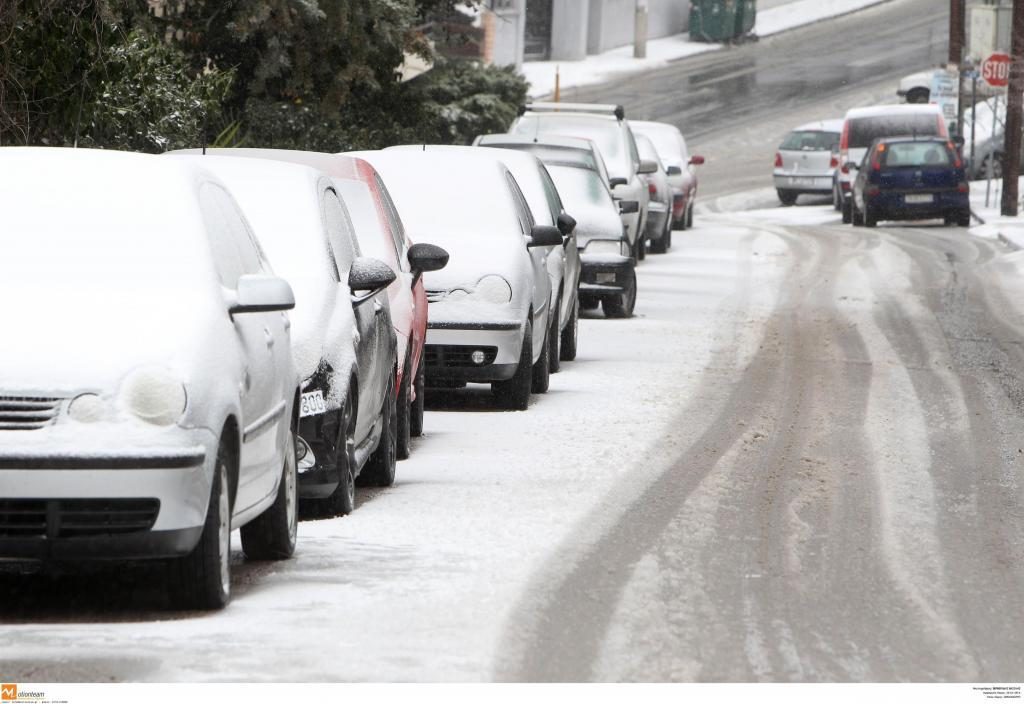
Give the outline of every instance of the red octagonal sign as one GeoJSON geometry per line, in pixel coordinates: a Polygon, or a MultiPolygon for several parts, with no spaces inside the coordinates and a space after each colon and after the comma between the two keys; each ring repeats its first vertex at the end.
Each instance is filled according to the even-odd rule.
{"type": "Polygon", "coordinates": [[[996,87],[1004,87],[1008,85],[1010,65],[1010,56],[1005,53],[994,53],[985,59],[981,65],[981,78],[991,86],[996,87]]]}

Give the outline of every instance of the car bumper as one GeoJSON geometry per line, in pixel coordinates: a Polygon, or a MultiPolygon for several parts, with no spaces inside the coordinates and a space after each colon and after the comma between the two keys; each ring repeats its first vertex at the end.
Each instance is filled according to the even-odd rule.
{"type": "Polygon", "coordinates": [[[428,385],[432,382],[475,382],[486,383],[511,379],[517,369],[523,345],[523,324],[519,321],[496,321],[479,322],[429,321],[424,352],[426,378],[428,385]],[[474,353],[480,353],[477,357],[480,361],[474,361],[474,353]]]}
{"type": "Polygon", "coordinates": [[[217,439],[207,430],[178,430],[175,434],[188,436],[189,442],[178,445],[145,446],[121,450],[84,450],[74,445],[0,447],[0,558],[26,558],[72,560],[161,558],[188,553],[197,542],[205,520],[217,450],[217,439]]]}
{"type": "Polygon", "coordinates": [[[969,194],[952,191],[934,193],[933,202],[918,204],[905,202],[905,194],[900,193],[882,194],[873,198],[866,199],[867,205],[871,210],[871,215],[879,220],[917,220],[959,215],[970,208],[969,194]]]}
{"type": "Polygon", "coordinates": [[[832,174],[803,174],[797,175],[774,172],[774,185],[776,189],[795,191],[802,193],[831,193],[833,182],[832,174]]]}
{"type": "Polygon", "coordinates": [[[589,255],[583,254],[581,258],[581,275],[578,289],[579,295],[594,298],[600,298],[620,295],[631,283],[634,277],[636,263],[633,258],[615,255],[589,255]]]}

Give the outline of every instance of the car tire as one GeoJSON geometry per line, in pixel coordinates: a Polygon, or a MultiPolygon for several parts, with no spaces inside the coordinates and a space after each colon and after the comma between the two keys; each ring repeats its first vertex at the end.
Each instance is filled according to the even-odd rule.
{"type": "Polygon", "coordinates": [[[578,298],[572,304],[569,319],[561,334],[560,357],[560,361],[574,361],[577,355],[579,316],[579,308],[580,304],[578,298]]]}
{"type": "Polygon", "coordinates": [[[425,404],[425,361],[422,354],[420,361],[417,367],[414,384],[415,396],[411,404],[410,423],[410,435],[413,437],[419,437],[423,435],[425,404]]]}
{"type": "Polygon", "coordinates": [[[602,305],[606,318],[627,318],[632,316],[635,305],[637,290],[637,286],[635,272],[631,272],[631,280],[625,291],[621,295],[607,297],[602,299],[602,305]]]}
{"type": "Polygon", "coordinates": [[[862,217],[863,225],[869,228],[873,228],[877,227],[878,220],[877,216],[873,213],[871,208],[865,202],[865,209],[862,217]]]}
{"type": "Polygon", "coordinates": [[[550,384],[550,359],[549,355],[550,349],[550,338],[553,330],[557,330],[557,316],[552,325],[550,325],[543,341],[541,353],[536,362],[532,366],[531,391],[538,394],[547,392],[550,384]]]}
{"type": "Polygon", "coordinates": [[[600,299],[596,297],[592,296],[581,295],[578,299],[580,309],[588,311],[596,310],[600,304],[600,299]]]}
{"type": "Polygon", "coordinates": [[[389,487],[394,484],[396,474],[398,422],[397,401],[394,385],[395,372],[393,370],[386,391],[381,413],[383,429],[377,447],[368,459],[362,471],[356,478],[356,485],[361,486],[389,487]]]}
{"type": "Polygon", "coordinates": [[[554,315],[548,336],[548,361],[550,374],[554,374],[560,372],[560,364],[561,358],[560,354],[561,332],[559,328],[559,321],[562,302],[561,296],[558,297],[556,306],[553,311],[554,315]]]}
{"type": "Polygon", "coordinates": [[[856,227],[863,227],[865,223],[863,214],[857,209],[854,203],[851,208],[851,218],[852,224],[856,227]]]}
{"type": "Polygon", "coordinates": [[[960,227],[970,227],[971,215],[970,209],[966,211],[961,213],[956,219],[956,224],[960,227]]]}
{"type": "Polygon", "coordinates": [[[653,254],[664,254],[667,250],[667,235],[663,233],[661,238],[658,240],[651,240],[650,247],[650,252],[653,254]]]}
{"type": "Polygon", "coordinates": [[[231,512],[228,480],[230,467],[236,460],[223,439],[218,448],[206,517],[198,543],[189,554],[169,560],[167,564],[167,584],[171,602],[176,608],[191,610],[210,610],[223,608],[230,601],[230,550],[231,512]]]}
{"type": "Polygon", "coordinates": [[[322,518],[349,515],[355,509],[355,445],[355,434],[356,422],[355,405],[350,393],[346,398],[340,411],[339,428],[339,439],[336,455],[337,470],[340,476],[339,484],[329,497],[318,499],[309,499],[303,502],[309,507],[311,516],[322,518]]]}
{"type": "Polygon", "coordinates": [[[834,210],[838,212],[842,211],[843,203],[841,194],[839,190],[838,182],[833,182],[832,197],[834,210]]]}
{"type": "Polygon", "coordinates": [[[842,205],[842,223],[847,224],[851,224],[853,221],[852,202],[850,198],[844,198],[842,205]]]}
{"type": "Polygon", "coordinates": [[[635,257],[638,262],[644,260],[646,256],[646,238],[642,235],[637,238],[635,245],[635,257]]]}
{"type": "Polygon", "coordinates": [[[511,379],[492,383],[492,392],[499,404],[508,410],[521,411],[527,410],[531,393],[532,377],[532,324],[528,319],[524,327],[524,335],[520,356],[515,373],[511,379]]]}
{"type": "Polygon", "coordinates": [[[412,382],[410,370],[411,361],[406,364],[396,404],[397,424],[397,438],[396,455],[399,460],[407,459],[410,455],[411,449],[411,422],[412,410],[411,406],[412,382]]]}
{"type": "Polygon", "coordinates": [[[780,201],[784,206],[791,206],[795,204],[799,194],[791,190],[785,189],[777,189],[777,194],[780,201]]]}
{"type": "Polygon", "coordinates": [[[686,224],[685,229],[692,229],[694,225],[694,213],[692,201],[688,206],[686,218],[686,224]]]}
{"type": "Polygon", "coordinates": [[[294,431],[289,431],[282,475],[275,501],[264,513],[240,529],[240,534],[243,551],[246,557],[253,560],[279,560],[293,557],[296,545],[298,514],[296,442],[294,431]]]}

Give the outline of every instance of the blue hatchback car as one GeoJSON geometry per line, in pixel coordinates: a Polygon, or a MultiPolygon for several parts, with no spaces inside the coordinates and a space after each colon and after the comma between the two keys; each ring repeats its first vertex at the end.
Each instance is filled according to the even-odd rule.
{"type": "Polygon", "coordinates": [[[969,187],[963,162],[953,143],[941,138],[929,137],[893,137],[876,140],[866,155],[853,187],[853,224],[874,227],[882,220],[915,220],[942,218],[948,226],[954,224],[965,227],[970,223],[969,187]]]}

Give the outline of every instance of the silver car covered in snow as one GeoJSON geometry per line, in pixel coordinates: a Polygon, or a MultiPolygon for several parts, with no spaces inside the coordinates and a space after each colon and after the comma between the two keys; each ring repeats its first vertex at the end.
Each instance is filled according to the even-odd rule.
{"type": "Polygon", "coordinates": [[[839,151],[840,137],[843,127],[843,120],[837,119],[805,124],[790,132],[779,146],[775,157],[773,178],[779,201],[785,205],[793,205],[800,194],[831,195],[835,187],[834,175],[839,165],[839,151]]]}
{"type": "Polygon", "coordinates": [[[230,531],[241,526],[243,550],[251,558],[284,558],[293,554],[296,532],[296,421],[297,377],[292,362],[287,311],[295,305],[290,285],[271,273],[233,197],[218,180],[197,166],[161,157],[100,151],[28,148],[0,150],[0,209],[5,214],[0,236],[0,292],[6,302],[5,325],[19,333],[5,338],[0,354],[0,557],[72,562],[108,558],[167,558],[167,584],[173,604],[190,608],[223,607],[230,595],[230,531]]]}

